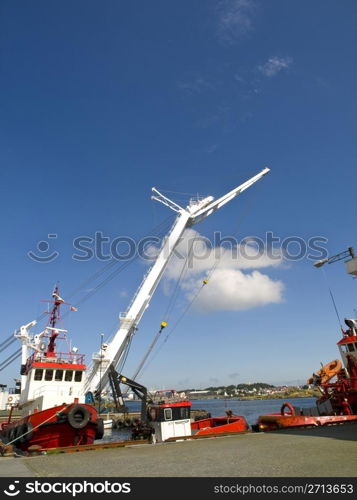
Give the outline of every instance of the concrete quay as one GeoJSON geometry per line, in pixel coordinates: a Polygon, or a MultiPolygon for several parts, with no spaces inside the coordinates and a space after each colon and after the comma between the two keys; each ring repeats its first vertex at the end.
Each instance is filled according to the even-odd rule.
{"type": "Polygon", "coordinates": [[[263,433],[247,433],[228,436],[167,443],[132,445],[127,447],[92,451],[43,455],[34,457],[0,457],[0,476],[7,477],[194,477],[357,477],[357,423],[349,424],[311,429],[288,430],[263,433]]]}

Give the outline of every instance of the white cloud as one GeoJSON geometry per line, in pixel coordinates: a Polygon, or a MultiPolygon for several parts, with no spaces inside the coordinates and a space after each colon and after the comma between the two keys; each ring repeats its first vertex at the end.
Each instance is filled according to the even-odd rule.
{"type": "Polygon", "coordinates": [[[221,40],[227,43],[233,43],[238,38],[248,33],[252,28],[252,15],[255,9],[255,3],[251,0],[223,0],[218,4],[219,20],[218,33],[221,40]]]}
{"type": "MultiPolygon", "coordinates": [[[[203,288],[194,304],[200,309],[210,311],[229,310],[233,311],[249,309],[273,303],[278,303],[282,302],[283,285],[281,281],[274,281],[270,277],[255,270],[250,273],[244,273],[237,269],[222,269],[218,268],[214,272],[208,284],[203,288]]],[[[202,283],[201,279],[193,282],[187,287],[191,289],[186,297],[191,301],[196,295],[198,290],[202,283]]]]}
{"type": "Polygon", "coordinates": [[[258,66],[258,70],[266,76],[268,77],[272,77],[279,73],[281,70],[286,69],[292,64],[293,60],[290,56],[284,57],[279,57],[275,56],[270,58],[269,58],[267,62],[262,65],[258,66]]]}
{"type": "Polygon", "coordinates": [[[275,251],[278,257],[274,258],[268,255],[266,249],[259,249],[255,244],[233,245],[229,249],[219,245],[213,248],[207,239],[200,236],[198,232],[188,228],[177,248],[177,254],[171,259],[165,274],[164,289],[165,293],[170,294],[174,285],[174,281],[181,277],[180,286],[188,300],[192,300],[197,295],[194,303],[197,308],[204,310],[243,310],[268,304],[282,302],[284,285],[281,281],[271,279],[269,276],[257,270],[259,268],[276,267],[282,263],[282,255],[275,251]],[[208,284],[202,287],[203,280],[208,277],[208,284]]]}

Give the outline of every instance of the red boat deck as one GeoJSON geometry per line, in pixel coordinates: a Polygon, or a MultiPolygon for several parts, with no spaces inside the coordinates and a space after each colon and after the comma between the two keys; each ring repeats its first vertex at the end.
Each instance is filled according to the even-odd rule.
{"type": "Polygon", "coordinates": [[[255,427],[258,431],[270,431],[291,428],[314,427],[339,424],[350,422],[357,421],[357,415],[342,415],[320,416],[303,416],[291,415],[272,414],[260,416],[255,427]]]}
{"type": "Polygon", "coordinates": [[[196,421],[191,423],[191,430],[194,432],[195,436],[200,435],[214,434],[221,433],[231,433],[244,432],[248,430],[249,426],[247,422],[244,417],[238,416],[233,416],[231,417],[213,417],[196,421]]]}

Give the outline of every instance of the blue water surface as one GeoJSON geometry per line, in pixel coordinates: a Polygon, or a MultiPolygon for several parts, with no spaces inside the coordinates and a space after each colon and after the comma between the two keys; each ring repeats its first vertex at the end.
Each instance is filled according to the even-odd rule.
{"type": "MultiPolygon", "coordinates": [[[[192,409],[197,409],[204,410],[210,413],[212,417],[219,416],[224,416],[226,410],[232,410],[233,414],[245,417],[249,425],[254,425],[260,415],[279,412],[283,403],[287,401],[294,406],[304,408],[316,405],[316,399],[312,397],[310,398],[291,398],[285,399],[249,400],[241,400],[233,398],[225,399],[191,400],[192,404],[192,409]]],[[[130,439],[130,431],[106,430],[103,440],[123,440],[130,439]]],[[[140,402],[136,401],[130,401],[125,403],[128,408],[129,412],[135,412],[140,411],[140,402]]]]}

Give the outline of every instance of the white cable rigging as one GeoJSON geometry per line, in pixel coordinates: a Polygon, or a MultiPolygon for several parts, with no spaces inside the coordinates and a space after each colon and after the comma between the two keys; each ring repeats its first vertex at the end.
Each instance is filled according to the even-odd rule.
{"type": "Polygon", "coordinates": [[[92,357],[94,365],[86,380],[86,391],[95,392],[100,387],[107,386],[110,366],[117,367],[125,352],[128,344],[131,340],[144,313],[147,308],[170,259],[186,228],[191,227],[207,217],[243,192],[268,173],[270,169],[266,168],[259,173],[221,197],[216,200],[211,196],[205,198],[201,200],[193,201],[184,209],[154,188],[152,198],[167,206],[178,214],[172,228],[164,239],[162,246],[154,264],[149,271],[140,285],[127,311],[120,315],[120,326],[112,341],[92,357]]]}
{"type": "MultiPolygon", "coordinates": [[[[133,377],[134,381],[136,377],[141,374],[143,370],[147,368],[157,356],[168,340],[169,338],[179,325],[189,311],[203,289],[210,281],[220,262],[221,253],[219,253],[219,258],[215,260],[213,265],[209,271],[206,274],[205,278],[193,297],[187,304],[184,310],[174,324],[174,325],[168,332],[148,363],[146,363],[153,349],[161,337],[161,335],[168,322],[168,318],[166,319],[166,312],[164,317],[166,321],[162,322],[160,328],[154,337],[137,369],[136,370],[133,377]],[[162,325],[164,323],[164,328],[162,325]]],[[[175,294],[179,285],[183,278],[182,274],[186,266],[186,262],[190,255],[188,255],[181,271],[180,277],[177,281],[173,298],[173,303],[168,306],[172,309],[176,301],[175,294]]],[[[247,209],[240,219],[238,226],[242,225],[248,214],[248,210],[247,209]]],[[[190,254],[192,252],[194,240],[193,241],[189,253],[190,254]]],[[[253,195],[251,200],[253,200],[255,196],[253,195]]],[[[249,208],[251,209],[252,202],[249,208]]]]}

